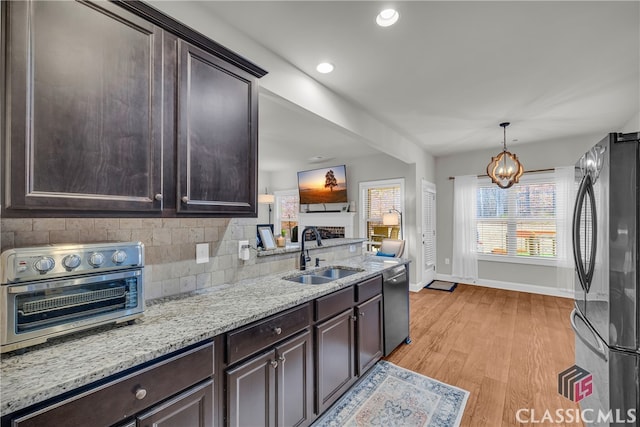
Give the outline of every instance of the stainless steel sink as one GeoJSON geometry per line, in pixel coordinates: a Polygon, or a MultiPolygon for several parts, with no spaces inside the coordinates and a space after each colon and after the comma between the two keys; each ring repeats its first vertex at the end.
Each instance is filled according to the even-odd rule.
{"type": "Polygon", "coordinates": [[[332,267],[317,271],[313,273],[316,275],[326,277],[334,280],[346,277],[364,271],[363,269],[350,268],[338,267],[332,267]]]}
{"type": "Polygon", "coordinates": [[[287,278],[284,279],[286,280],[303,284],[312,284],[310,285],[324,284],[332,281],[333,279],[327,277],[310,274],[306,274],[287,278]]]}
{"type": "Polygon", "coordinates": [[[365,270],[361,269],[348,267],[330,267],[290,277],[285,277],[282,279],[303,284],[313,284],[311,285],[323,284],[355,274],[365,270]]]}

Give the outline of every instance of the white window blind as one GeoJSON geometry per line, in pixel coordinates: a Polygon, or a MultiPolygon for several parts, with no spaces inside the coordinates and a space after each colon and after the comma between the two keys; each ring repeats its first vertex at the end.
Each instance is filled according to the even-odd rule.
{"type": "Polygon", "coordinates": [[[382,220],[384,213],[388,213],[392,208],[402,212],[402,190],[400,182],[387,184],[381,183],[377,185],[367,186],[364,193],[365,198],[364,202],[366,227],[366,236],[369,241],[380,241],[384,238],[388,237],[397,239],[399,235],[400,225],[394,226],[384,226],[382,220]]]}
{"type": "Polygon", "coordinates": [[[556,193],[553,175],[545,174],[529,181],[521,182],[508,189],[502,189],[491,183],[479,183],[477,193],[477,234],[478,252],[482,254],[528,258],[539,258],[556,259],[556,193]]]}

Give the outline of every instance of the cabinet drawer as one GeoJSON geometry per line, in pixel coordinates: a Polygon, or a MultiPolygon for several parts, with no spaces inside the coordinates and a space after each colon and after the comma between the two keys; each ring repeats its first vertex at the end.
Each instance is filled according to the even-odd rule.
{"type": "Polygon", "coordinates": [[[381,293],[382,291],[382,276],[377,276],[356,285],[356,302],[362,302],[381,293]]]}
{"type": "Polygon", "coordinates": [[[310,325],[309,302],[298,307],[234,331],[227,334],[226,338],[227,342],[227,363],[232,364],[273,344],[305,328],[310,325]]]}
{"type": "Polygon", "coordinates": [[[214,370],[214,361],[213,342],[201,346],[133,373],[123,378],[114,381],[33,413],[21,417],[13,421],[15,427],[45,427],[55,425],[62,425],[66,427],[111,425],[120,422],[197,383],[213,376],[214,370]]]}
{"type": "Polygon", "coordinates": [[[353,287],[346,288],[315,300],[315,320],[318,321],[322,320],[339,313],[353,306],[354,300],[353,287]]]}

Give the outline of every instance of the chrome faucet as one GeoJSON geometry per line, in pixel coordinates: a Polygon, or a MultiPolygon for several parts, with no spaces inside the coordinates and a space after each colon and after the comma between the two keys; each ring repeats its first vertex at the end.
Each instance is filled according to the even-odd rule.
{"type": "Polygon", "coordinates": [[[312,261],[308,253],[308,249],[305,254],[304,243],[305,245],[305,235],[308,230],[313,230],[315,233],[317,246],[322,246],[321,238],[319,232],[315,226],[306,226],[302,232],[300,241],[301,241],[300,267],[300,270],[306,270],[306,263],[312,261]]]}

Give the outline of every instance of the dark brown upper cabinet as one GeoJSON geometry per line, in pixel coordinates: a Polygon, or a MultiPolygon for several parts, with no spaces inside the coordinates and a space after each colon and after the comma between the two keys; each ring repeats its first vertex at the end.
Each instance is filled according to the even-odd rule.
{"type": "Polygon", "coordinates": [[[69,209],[159,211],[163,205],[154,195],[162,194],[161,169],[161,96],[162,56],[161,29],[110,3],[48,2],[6,2],[7,14],[8,69],[6,93],[6,123],[8,134],[10,169],[5,197],[8,209],[69,209]]]}
{"type": "Polygon", "coordinates": [[[257,87],[252,76],[240,69],[184,41],[178,41],[178,138],[177,161],[178,197],[177,212],[194,212],[211,211],[233,214],[256,214],[257,180],[257,87]]]}
{"type": "Polygon", "coordinates": [[[35,216],[56,213],[79,215],[112,214],[171,216],[178,214],[232,216],[257,216],[257,81],[266,71],[142,2],[62,2],[22,1],[2,3],[4,56],[7,60],[3,109],[6,159],[3,212],[7,216],[35,216]]]}

